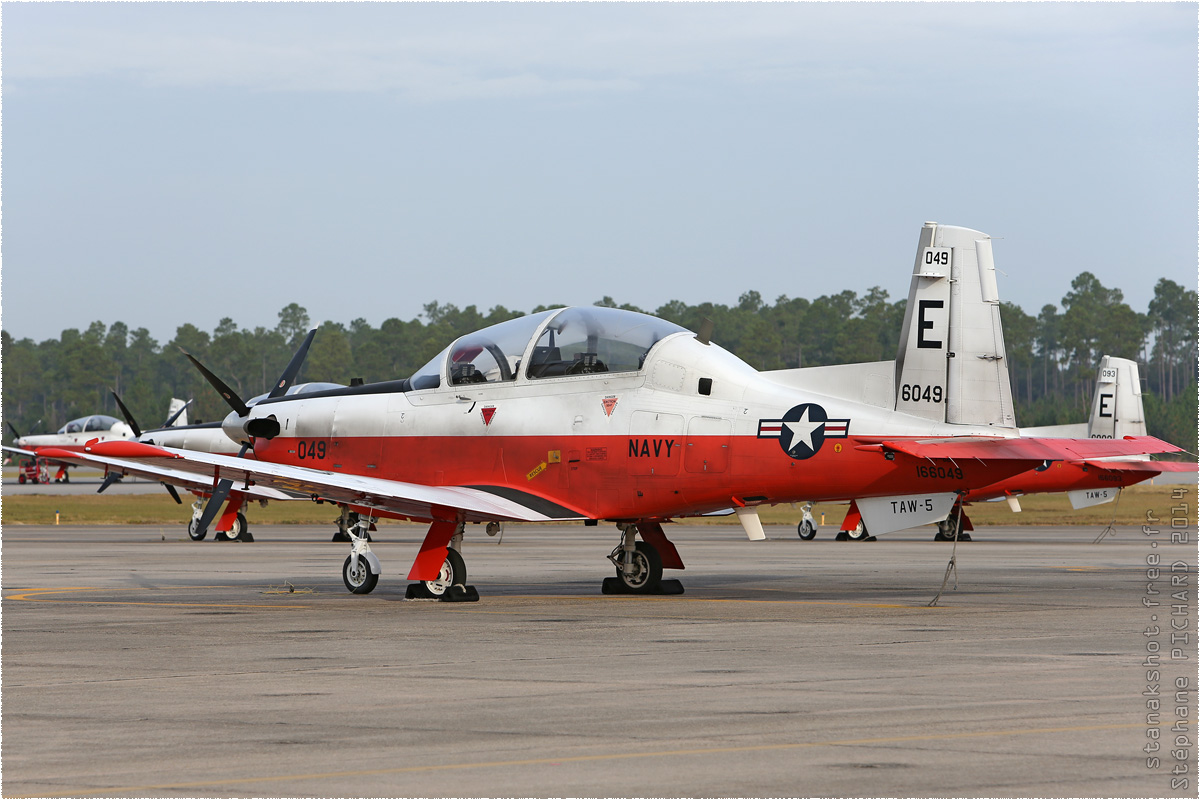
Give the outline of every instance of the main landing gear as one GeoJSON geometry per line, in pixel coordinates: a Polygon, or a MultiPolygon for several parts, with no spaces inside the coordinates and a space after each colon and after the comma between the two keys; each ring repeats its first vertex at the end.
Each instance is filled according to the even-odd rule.
{"type": "Polygon", "coordinates": [[[956,532],[959,541],[972,541],[971,535],[964,530],[964,520],[962,514],[953,514],[947,519],[937,523],[937,531],[934,536],[934,541],[954,541],[956,532]]]}
{"type": "Polygon", "coordinates": [[[839,531],[835,538],[836,541],[875,541],[877,538],[869,534],[863,521],[860,519],[852,529],[839,531]]]}
{"type": "Polygon", "coordinates": [[[621,533],[621,541],[608,556],[616,569],[616,576],[604,579],[601,593],[608,594],[682,594],[684,590],[680,581],[672,579],[662,580],[663,567],[682,569],[683,565],[673,545],[668,541],[657,523],[642,522],[638,525],[623,522],[617,526],[621,533]],[[640,532],[644,538],[652,541],[636,541],[635,537],[640,532]]]}
{"type": "MultiPolygon", "coordinates": [[[[228,531],[217,531],[214,535],[214,541],[234,541],[253,542],[254,538],[248,529],[248,524],[244,514],[238,511],[228,531]]],[[[200,520],[204,511],[205,503],[201,498],[192,503],[192,517],[188,524],[188,535],[194,541],[200,541],[206,538],[207,531],[198,531],[200,520]]]]}

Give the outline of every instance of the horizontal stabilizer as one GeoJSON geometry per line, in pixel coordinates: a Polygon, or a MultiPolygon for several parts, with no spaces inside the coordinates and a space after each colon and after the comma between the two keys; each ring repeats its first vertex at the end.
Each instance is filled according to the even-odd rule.
{"type": "Polygon", "coordinates": [[[938,439],[904,440],[885,440],[873,445],[860,445],[857,449],[864,450],[883,449],[904,453],[918,458],[951,459],[1077,460],[1158,453],[1181,452],[1180,448],[1153,437],[1145,436],[1117,440],[1101,439],[1068,439],[1009,437],[950,437],[938,439]]]}

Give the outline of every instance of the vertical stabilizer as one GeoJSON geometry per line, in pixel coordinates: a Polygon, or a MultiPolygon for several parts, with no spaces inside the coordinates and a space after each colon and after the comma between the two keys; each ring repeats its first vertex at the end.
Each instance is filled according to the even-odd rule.
{"type": "Polygon", "coordinates": [[[167,418],[170,419],[178,413],[179,415],[170,426],[186,426],[188,423],[186,407],[187,403],[179,398],[172,398],[169,405],[167,418]]]}
{"type": "Polygon", "coordinates": [[[1138,364],[1131,360],[1105,355],[1101,362],[1088,427],[1088,438],[1122,438],[1126,436],[1147,436],[1138,364]]]}
{"type": "Polygon", "coordinates": [[[999,298],[990,237],[976,230],[927,222],[921,231],[897,360],[896,410],[938,421],[1013,428],[1015,421],[999,307],[999,298]]]}

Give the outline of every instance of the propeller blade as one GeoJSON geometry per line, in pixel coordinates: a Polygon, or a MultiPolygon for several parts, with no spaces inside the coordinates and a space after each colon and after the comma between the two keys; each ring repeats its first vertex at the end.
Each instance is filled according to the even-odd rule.
{"type": "Polygon", "coordinates": [[[7,423],[8,428],[13,433],[14,441],[21,438],[20,434],[17,430],[11,423],[7,423]]]}
{"type": "Polygon", "coordinates": [[[176,420],[181,416],[192,403],[194,398],[188,400],[185,404],[172,415],[168,419],[163,426],[165,428],[171,427],[176,420]]]}
{"type": "Polygon", "coordinates": [[[269,394],[267,398],[274,398],[285,394],[287,390],[292,384],[300,369],[317,330],[313,328],[309,332],[285,369],[279,380],[269,394]]]}
{"type": "Polygon", "coordinates": [[[164,482],[162,484],[176,503],[182,505],[182,502],[178,493],[174,486],[170,484],[164,482]]]}
{"type": "Polygon", "coordinates": [[[106,477],[96,493],[102,493],[112,485],[121,479],[121,474],[118,472],[111,472],[105,475],[106,477]]]}
{"type": "Polygon", "coordinates": [[[141,437],[142,431],[129,411],[115,391],[110,388],[110,391],[127,422],[134,433],[135,437],[141,437]]]}
{"type": "Polygon", "coordinates": [[[249,416],[249,409],[241,398],[219,378],[205,367],[193,356],[180,348],[180,350],[204,376],[239,416],[244,417],[249,416]]]}
{"type": "MultiPolygon", "coordinates": [[[[221,479],[214,489],[198,523],[192,538],[199,539],[206,534],[208,527],[216,517],[231,489],[233,481],[228,479],[221,479]]],[[[242,458],[249,446],[244,443],[238,452],[238,458],[242,458]]]]}

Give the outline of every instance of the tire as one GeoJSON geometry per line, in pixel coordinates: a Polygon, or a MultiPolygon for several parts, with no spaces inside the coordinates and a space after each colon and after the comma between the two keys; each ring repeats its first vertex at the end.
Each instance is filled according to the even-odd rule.
{"type": "Polygon", "coordinates": [[[808,520],[802,520],[798,526],[798,534],[799,538],[806,541],[814,538],[816,534],[816,528],[815,524],[808,520]]]}
{"type": "Polygon", "coordinates": [[[847,532],[848,539],[852,541],[862,541],[868,538],[869,534],[864,523],[860,520],[854,529],[847,532]]]}
{"type": "Polygon", "coordinates": [[[442,566],[438,579],[430,581],[423,581],[424,585],[429,592],[436,597],[440,597],[446,593],[453,584],[465,585],[467,572],[464,560],[456,550],[449,548],[447,552],[447,556],[442,566]]]}
{"type": "Polygon", "coordinates": [[[189,536],[193,541],[200,541],[206,538],[207,534],[207,530],[197,533],[197,531],[199,524],[199,518],[193,517],[189,522],[187,527],[189,536]]]}
{"type": "MultiPolygon", "coordinates": [[[[937,532],[934,537],[935,541],[954,541],[955,537],[955,521],[949,519],[937,523],[937,532]]],[[[961,517],[957,520],[958,532],[958,538],[965,541],[967,537],[963,534],[963,523],[961,517]]]]}
{"type": "Polygon", "coordinates": [[[626,576],[624,570],[620,566],[616,570],[617,577],[629,591],[637,593],[649,593],[654,591],[660,584],[663,569],[660,555],[655,548],[646,542],[638,541],[635,545],[633,556],[634,573],[630,576],[626,576]]]}
{"type": "Polygon", "coordinates": [[[216,536],[217,541],[235,541],[242,537],[247,529],[247,523],[244,515],[239,512],[236,516],[234,521],[229,531],[225,532],[218,532],[216,536]]]}
{"type": "Polygon", "coordinates": [[[26,482],[26,478],[24,474],[19,474],[18,479],[19,484],[25,484],[26,482]]]}
{"type": "Polygon", "coordinates": [[[64,471],[63,477],[62,479],[62,483],[69,483],[70,481],[69,477],[69,473],[64,471]]]}
{"type": "Polygon", "coordinates": [[[343,566],[343,580],[346,587],[353,594],[368,594],[377,586],[379,576],[370,572],[366,559],[358,558],[357,568],[352,574],[351,567],[353,556],[347,556],[343,566]]]}

